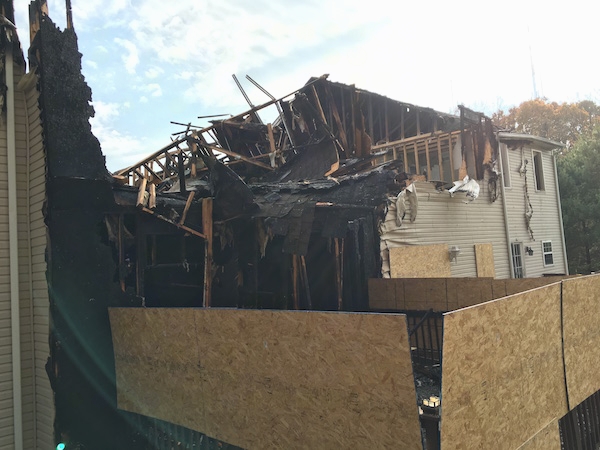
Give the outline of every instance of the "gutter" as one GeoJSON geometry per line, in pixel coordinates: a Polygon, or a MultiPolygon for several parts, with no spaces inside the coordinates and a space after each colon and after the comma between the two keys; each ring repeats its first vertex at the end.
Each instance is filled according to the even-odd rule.
{"type": "Polygon", "coordinates": [[[556,153],[554,152],[552,153],[555,181],[556,193],[556,197],[559,213],[559,221],[562,240],[563,251],[563,255],[565,270],[565,274],[569,276],[568,260],[567,256],[565,236],[563,220],[559,186],[557,167],[556,157],[556,153]]]}
{"type": "Polygon", "coordinates": [[[5,66],[7,91],[6,95],[7,115],[7,155],[8,177],[8,205],[9,247],[10,262],[9,264],[10,284],[11,333],[12,379],[13,401],[14,450],[23,450],[22,396],[21,375],[20,311],[18,244],[18,236],[16,164],[15,108],[14,63],[12,46],[8,44],[5,48],[5,66]]]}
{"type": "Polygon", "coordinates": [[[502,160],[500,145],[506,145],[498,140],[499,143],[498,154],[499,152],[498,159],[500,166],[501,176],[501,180],[502,204],[503,210],[505,231],[507,243],[508,259],[509,260],[510,276],[509,278],[514,278],[514,269],[512,257],[511,239],[510,236],[508,216],[507,210],[506,191],[504,183],[504,175],[503,158],[502,160]]]}

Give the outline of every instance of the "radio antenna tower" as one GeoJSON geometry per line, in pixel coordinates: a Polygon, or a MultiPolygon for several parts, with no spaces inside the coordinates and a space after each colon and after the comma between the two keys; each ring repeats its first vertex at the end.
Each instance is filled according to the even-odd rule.
{"type": "Polygon", "coordinates": [[[531,67],[532,78],[533,92],[533,98],[535,99],[539,98],[538,92],[537,90],[535,72],[532,53],[531,40],[529,28],[529,26],[527,27],[529,46],[530,59],[531,67]]]}

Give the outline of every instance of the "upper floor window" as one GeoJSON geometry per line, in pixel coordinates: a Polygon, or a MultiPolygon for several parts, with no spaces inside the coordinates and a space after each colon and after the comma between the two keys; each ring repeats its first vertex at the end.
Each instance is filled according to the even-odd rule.
{"type": "Polygon", "coordinates": [[[536,191],[544,191],[545,189],[544,176],[542,160],[542,152],[538,151],[533,151],[533,164],[535,177],[535,181],[536,191]]]}
{"type": "Polygon", "coordinates": [[[553,253],[552,242],[550,241],[542,241],[542,247],[544,266],[550,266],[554,265],[553,257],[553,253]]]}

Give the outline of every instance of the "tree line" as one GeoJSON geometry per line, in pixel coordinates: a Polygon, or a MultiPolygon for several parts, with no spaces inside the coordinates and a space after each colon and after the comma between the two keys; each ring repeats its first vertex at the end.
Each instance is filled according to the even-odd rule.
{"type": "Polygon", "coordinates": [[[492,119],[495,125],[505,130],[535,135],[563,143],[567,146],[557,155],[557,165],[566,245],[570,273],[587,274],[600,271],[600,106],[589,100],[572,103],[557,103],[538,98],[524,102],[506,112],[500,110],[493,114],[492,119]]]}

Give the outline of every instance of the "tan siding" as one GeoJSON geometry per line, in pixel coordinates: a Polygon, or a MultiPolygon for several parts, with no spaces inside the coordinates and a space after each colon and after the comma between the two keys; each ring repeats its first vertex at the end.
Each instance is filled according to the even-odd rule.
{"type": "MultiPolygon", "coordinates": [[[[13,409],[12,400],[13,396],[12,381],[12,356],[10,310],[9,247],[8,220],[8,188],[7,179],[8,175],[7,154],[6,127],[0,127],[0,310],[0,338],[4,345],[0,349],[0,447],[7,448],[14,446],[13,429],[13,409]]],[[[4,120],[4,114],[1,119],[4,120]]]]}
{"type": "Polygon", "coordinates": [[[468,202],[464,194],[456,194],[453,198],[446,192],[439,193],[431,183],[417,182],[418,210],[415,222],[410,223],[407,216],[399,229],[395,223],[395,205],[391,204],[382,229],[382,257],[385,253],[385,248],[412,245],[446,244],[450,247],[457,245],[461,251],[456,261],[451,263],[452,277],[477,277],[474,245],[481,243],[492,243],[497,278],[509,278],[509,262],[504,227],[504,219],[501,198],[490,204],[487,182],[480,182],[481,189],[479,198],[472,202],[468,202]]]}
{"type": "Polygon", "coordinates": [[[526,148],[522,149],[508,149],[512,186],[507,191],[507,209],[511,242],[521,242],[524,248],[528,246],[533,249],[533,255],[524,254],[523,259],[526,277],[538,277],[544,274],[557,273],[566,273],[563,256],[562,234],[560,227],[560,214],[558,206],[552,153],[548,151],[542,151],[544,186],[544,191],[536,191],[532,149],[526,148]],[[533,240],[528,232],[525,220],[525,178],[527,178],[527,189],[533,212],[531,223],[531,228],[533,232],[533,240]],[[544,267],[542,248],[542,241],[552,241],[554,257],[554,265],[550,267],[544,267]],[[526,177],[518,172],[523,159],[528,160],[526,177]]]}

